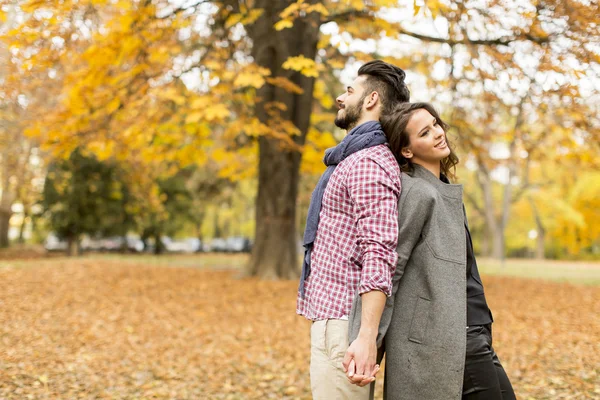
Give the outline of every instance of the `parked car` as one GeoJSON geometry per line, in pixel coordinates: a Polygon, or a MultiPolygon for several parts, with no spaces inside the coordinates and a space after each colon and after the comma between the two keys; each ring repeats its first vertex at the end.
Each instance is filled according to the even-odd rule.
{"type": "Polygon", "coordinates": [[[101,251],[102,247],[102,242],[100,239],[92,238],[86,236],[82,238],[81,243],[81,247],[83,251],[101,251]]]}
{"type": "Polygon", "coordinates": [[[225,239],[219,238],[214,238],[210,243],[210,244],[207,251],[216,252],[226,252],[227,250],[227,243],[225,239]]]}
{"type": "Polygon", "coordinates": [[[142,241],[139,237],[129,235],[125,237],[117,236],[102,238],[86,238],[82,239],[82,249],[90,251],[100,251],[117,252],[122,251],[125,249],[130,252],[142,252],[144,249],[144,245],[142,241]]]}
{"type": "Polygon", "coordinates": [[[226,252],[251,252],[251,244],[250,239],[243,237],[230,237],[226,239],[226,252]]]}
{"type": "Polygon", "coordinates": [[[201,248],[201,241],[197,238],[173,239],[165,236],[165,237],[160,238],[168,252],[189,253],[193,253],[198,252],[201,248]]]}

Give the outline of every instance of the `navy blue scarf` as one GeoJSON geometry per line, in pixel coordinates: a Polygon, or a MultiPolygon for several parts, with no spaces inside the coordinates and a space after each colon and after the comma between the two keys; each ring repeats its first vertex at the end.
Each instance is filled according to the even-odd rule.
{"type": "Polygon", "coordinates": [[[312,194],[311,201],[309,206],[303,242],[305,248],[305,252],[299,289],[301,296],[304,297],[304,288],[305,282],[310,274],[311,255],[319,223],[319,216],[321,209],[323,196],[329,180],[337,165],[346,158],[356,152],[371,147],[386,143],[387,140],[379,121],[368,121],[352,129],[338,145],[325,151],[324,163],[327,167],[317,184],[312,194]]]}

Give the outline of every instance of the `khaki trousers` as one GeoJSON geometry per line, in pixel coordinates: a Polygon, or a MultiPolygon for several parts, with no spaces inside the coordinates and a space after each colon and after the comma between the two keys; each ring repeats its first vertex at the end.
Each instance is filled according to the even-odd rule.
{"type": "Polygon", "coordinates": [[[348,347],[348,321],[333,319],[316,321],[311,326],[311,353],[310,374],[312,395],[314,400],[367,400],[373,397],[374,384],[360,387],[349,382],[344,371],[342,363],[345,353],[348,347]]]}

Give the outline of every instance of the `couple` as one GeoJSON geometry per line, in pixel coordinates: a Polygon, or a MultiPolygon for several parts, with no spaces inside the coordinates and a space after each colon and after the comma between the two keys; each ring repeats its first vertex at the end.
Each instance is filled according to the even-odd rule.
{"type": "Polygon", "coordinates": [[[462,199],[462,186],[449,183],[458,160],[446,138],[447,127],[431,105],[424,103],[409,103],[409,91],[404,82],[404,70],[376,59],[359,68],[357,78],[337,100],[339,108],[334,124],[349,132],[339,145],[326,151],[324,161],[327,166],[312,195],[304,237],[305,255],[297,303],[297,313],[312,321],[310,378],[313,398],[317,400],[368,399],[373,396],[374,382],[384,350],[386,354],[384,397],[393,400],[516,399],[510,382],[492,347],[492,315],[487,305],[473,250],[462,199]]]}

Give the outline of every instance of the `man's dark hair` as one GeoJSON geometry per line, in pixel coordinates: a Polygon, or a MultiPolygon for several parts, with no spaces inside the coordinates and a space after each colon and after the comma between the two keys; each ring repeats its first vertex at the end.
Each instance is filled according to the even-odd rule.
{"type": "Polygon", "coordinates": [[[358,76],[362,75],[366,76],[365,85],[365,94],[375,91],[379,94],[382,105],[382,114],[388,114],[395,104],[407,102],[410,100],[410,92],[405,83],[405,72],[400,68],[380,60],[375,60],[365,63],[358,71],[358,76]]]}

